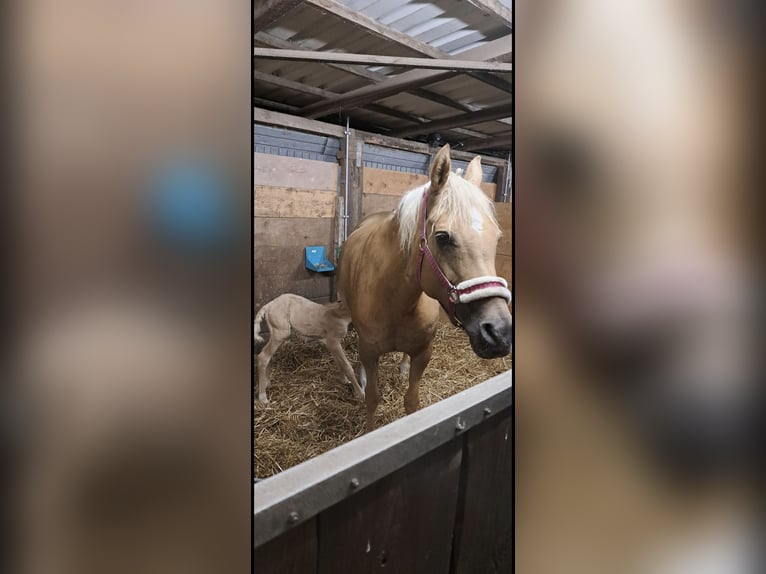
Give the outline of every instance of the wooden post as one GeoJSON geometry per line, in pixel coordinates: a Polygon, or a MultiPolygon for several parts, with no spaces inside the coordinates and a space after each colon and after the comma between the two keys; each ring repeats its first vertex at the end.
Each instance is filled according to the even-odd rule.
{"type": "Polygon", "coordinates": [[[505,162],[497,167],[496,176],[496,187],[495,202],[510,202],[509,176],[509,170],[510,166],[508,162],[505,162]]]}
{"type": "Polygon", "coordinates": [[[337,268],[339,260],[338,256],[343,242],[343,232],[344,226],[343,222],[344,208],[344,197],[341,195],[336,196],[335,211],[335,226],[333,238],[333,248],[332,259],[335,263],[336,267],[336,272],[331,275],[331,296],[330,300],[333,302],[337,301],[337,268]]]}
{"type": "MultiPolygon", "coordinates": [[[[345,189],[341,190],[348,198],[348,222],[347,226],[348,234],[350,234],[362,218],[362,202],[363,180],[364,154],[364,140],[356,131],[352,129],[349,136],[349,163],[348,167],[349,173],[348,179],[349,187],[347,195],[345,189]]],[[[338,155],[342,170],[346,170],[345,161],[345,139],[341,139],[341,149],[338,155]]],[[[341,185],[342,189],[345,185],[345,180],[341,185]]]]}

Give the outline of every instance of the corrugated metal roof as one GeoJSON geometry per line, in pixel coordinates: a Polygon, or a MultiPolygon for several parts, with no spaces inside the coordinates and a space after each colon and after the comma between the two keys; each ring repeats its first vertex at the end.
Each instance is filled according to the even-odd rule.
{"type": "MultiPolygon", "coordinates": [[[[356,13],[406,35],[425,46],[434,54],[434,48],[448,56],[455,56],[488,42],[507,37],[509,54],[511,50],[511,30],[503,20],[491,17],[466,0],[434,0],[430,2],[410,0],[337,0],[338,4],[351,9],[356,13]]],[[[417,90],[402,92],[359,108],[339,110],[338,123],[343,121],[342,115],[347,112],[354,121],[364,123],[366,128],[384,133],[425,121],[445,118],[468,111],[508,104],[510,118],[512,107],[511,94],[467,74],[459,75],[426,87],[436,98],[417,90]]],[[[270,101],[282,106],[280,110],[300,113],[300,108],[379,82],[409,70],[398,67],[329,65],[324,63],[274,60],[255,60],[255,71],[272,76],[269,82],[260,77],[254,84],[254,95],[261,106],[270,101]]],[[[425,57],[420,51],[383,37],[307,2],[301,3],[255,35],[255,43],[259,46],[395,56],[425,57]]],[[[467,138],[509,133],[509,122],[493,121],[443,131],[442,138],[454,144],[467,138]]],[[[491,74],[508,83],[512,82],[511,74],[491,74]]],[[[501,4],[512,10],[512,0],[501,0],[501,4]]],[[[424,135],[412,139],[426,140],[424,135]]]]}

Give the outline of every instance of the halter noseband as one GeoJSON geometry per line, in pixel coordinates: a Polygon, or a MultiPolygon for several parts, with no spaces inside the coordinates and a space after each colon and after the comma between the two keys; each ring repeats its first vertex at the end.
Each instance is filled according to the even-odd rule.
{"type": "Polygon", "coordinates": [[[423,258],[427,260],[437,279],[446,290],[448,294],[446,307],[439,298],[439,303],[448,315],[452,323],[459,327],[463,327],[455,314],[455,304],[460,303],[468,303],[475,300],[493,297],[503,297],[508,303],[512,298],[505,279],[495,276],[482,276],[466,280],[454,285],[445,275],[431,252],[427,239],[427,209],[428,187],[423,191],[421,210],[421,229],[419,245],[419,255],[417,265],[418,282],[422,290],[422,268],[423,258]]]}

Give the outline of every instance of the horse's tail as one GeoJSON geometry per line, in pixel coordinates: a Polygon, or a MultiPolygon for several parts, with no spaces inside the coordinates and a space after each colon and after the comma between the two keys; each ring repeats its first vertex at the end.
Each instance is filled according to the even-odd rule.
{"type": "Polygon", "coordinates": [[[263,337],[260,334],[260,325],[266,313],[269,304],[265,304],[259,311],[256,316],[254,320],[254,339],[256,343],[263,343],[264,341],[263,337]]]}

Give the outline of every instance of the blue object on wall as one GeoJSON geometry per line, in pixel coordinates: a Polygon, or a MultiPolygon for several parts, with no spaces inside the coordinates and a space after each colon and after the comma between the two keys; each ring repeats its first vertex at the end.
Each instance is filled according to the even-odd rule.
{"type": "Polygon", "coordinates": [[[305,265],[307,269],[316,272],[324,273],[333,271],[335,268],[332,262],[327,259],[325,252],[325,248],[322,246],[309,246],[305,248],[305,265]]]}
{"type": "Polygon", "coordinates": [[[182,249],[203,250],[211,249],[216,250],[228,245],[232,237],[234,219],[231,204],[220,173],[206,162],[194,161],[181,161],[167,164],[158,172],[153,183],[149,200],[149,213],[154,228],[164,240],[182,249]]]}

